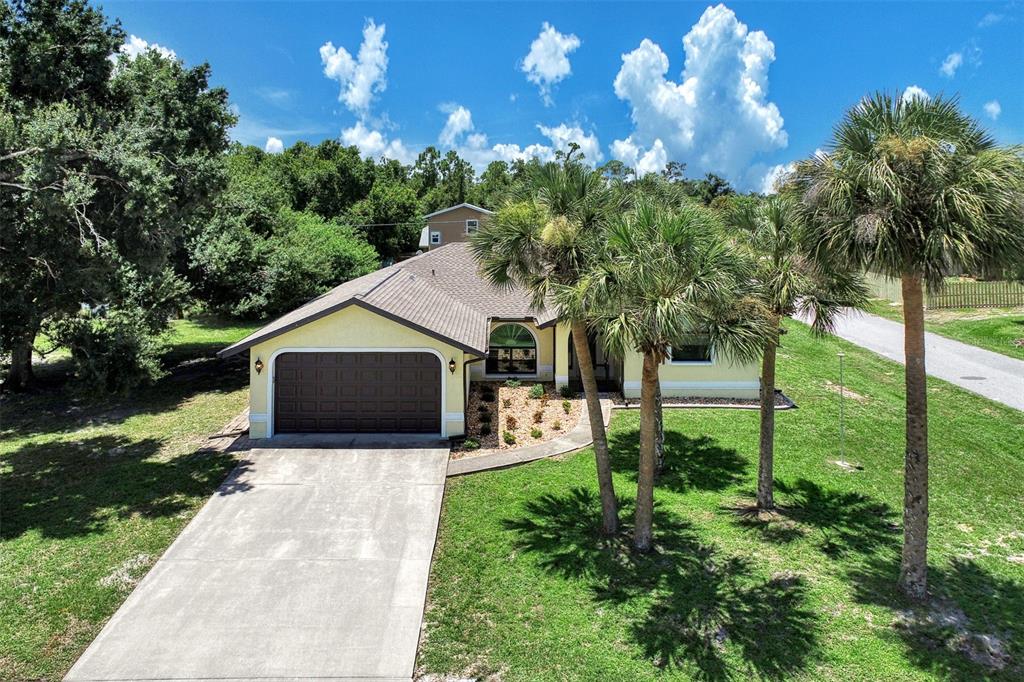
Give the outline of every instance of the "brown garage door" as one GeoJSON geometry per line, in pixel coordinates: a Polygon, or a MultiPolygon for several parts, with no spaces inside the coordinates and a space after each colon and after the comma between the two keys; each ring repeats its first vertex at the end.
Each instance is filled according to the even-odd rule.
{"type": "Polygon", "coordinates": [[[276,359],[274,397],[274,433],[349,432],[378,432],[389,433],[412,432],[439,433],[441,416],[441,368],[439,359],[431,353],[338,352],[334,353],[283,353],[276,359]]]}

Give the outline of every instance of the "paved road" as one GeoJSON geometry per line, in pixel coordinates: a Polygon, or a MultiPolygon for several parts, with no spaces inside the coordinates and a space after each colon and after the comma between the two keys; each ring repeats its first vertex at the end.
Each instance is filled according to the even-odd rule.
{"type": "Polygon", "coordinates": [[[431,558],[441,506],[448,451],[439,447],[388,449],[328,449],[303,447],[253,450],[161,558],[71,670],[66,680],[265,680],[269,679],[409,680],[412,676],[431,558]]]}
{"type": "MultiPolygon", "coordinates": [[[[1017,409],[1024,410],[1024,362],[926,331],[926,369],[928,374],[1017,409]]],[[[902,324],[874,315],[850,311],[840,318],[835,331],[838,336],[900,363],[904,362],[902,324]]]]}

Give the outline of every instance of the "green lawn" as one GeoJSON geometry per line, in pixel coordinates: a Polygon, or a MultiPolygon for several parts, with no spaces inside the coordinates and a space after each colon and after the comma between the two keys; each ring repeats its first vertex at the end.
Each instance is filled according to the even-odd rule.
{"type": "MultiPolygon", "coordinates": [[[[1017,345],[1017,341],[1024,339],[1024,308],[981,308],[977,309],[926,310],[926,327],[928,331],[1018,359],[1024,360],[1024,343],[1017,345]]],[[[885,300],[873,299],[867,311],[902,323],[901,307],[885,300]]]]}
{"type": "MultiPolygon", "coordinates": [[[[755,481],[758,414],[752,411],[666,410],[667,469],[656,491],[657,553],[640,558],[627,551],[627,538],[601,543],[596,530],[599,514],[592,452],[449,481],[431,576],[425,632],[418,664],[422,671],[513,680],[776,679],[827,680],[1024,679],[1024,450],[1024,415],[939,381],[930,381],[931,492],[930,587],[935,598],[930,608],[909,610],[894,589],[901,537],[903,411],[902,367],[839,340],[814,341],[802,325],[791,323],[780,356],[780,384],[800,408],[778,414],[776,470],[782,513],[766,521],[747,515],[755,481]],[[1013,657],[1000,673],[970,661],[959,649],[974,634],[995,634],[1013,657]],[[847,352],[847,459],[864,467],[856,473],[837,468],[838,407],[836,351],[847,352]]],[[[610,430],[617,484],[628,532],[638,444],[638,413],[616,411],[610,430]]]]}
{"type": "Polygon", "coordinates": [[[166,361],[170,374],[153,386],[126,397],[99,402],[74,396],[61,381],[68,368],[64,359],[39,368],[44,387],[34,394],[4,396],[0,437],[0,679],[60,679],[142,577],[226,475],[233,463],[231,455],[198,452],[203,441],[246,407],[247,377],[245,361],[219,361],[212,357],[217,350],[251,332],[255,325],[224,324],[211,319],[175,322],[166,361]]]}

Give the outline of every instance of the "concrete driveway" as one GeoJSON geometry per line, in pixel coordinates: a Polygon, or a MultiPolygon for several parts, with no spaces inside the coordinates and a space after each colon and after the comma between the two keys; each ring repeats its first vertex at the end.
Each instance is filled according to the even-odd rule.
{"type": "Polygon", "coordinates": [[[339,449],[299,447],[253,450],[150,571],[67,675],[66,680],[254,680],[281,679],[410,680],[413,670],[430,563],[440,512],[448,453],[447,447],[339,449]]]}

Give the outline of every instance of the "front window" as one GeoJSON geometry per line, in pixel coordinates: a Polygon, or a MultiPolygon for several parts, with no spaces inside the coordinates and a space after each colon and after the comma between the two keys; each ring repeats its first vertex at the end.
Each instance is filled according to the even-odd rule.
{"type": "Polygon", "coordinates": [[[436,245],[441,243],[441,233],[438,231],[430,231],[430,244],[436,245]]]}
{"type": "Polygon", "coordinates": [[[682,339],[671,347],[671,361],[674,363],[712,363],[711,348],[709,342],[706,336],[691,336],[682,339]]]}
{"type": "Polygon", "coordinates": [[[517,324],[501,324],[491,332],[489,343],[489,352],[486,362],[486,374],[513,374],[534,375],[537,371],[537,352],[536,343],[532,334],[524,326],[517,324]]]}
{"type": "Polygon", "coordinates": [[[479,226],[479,221],[475,219],[466,219],[466,234],[471,234],[477,231],[479,226]]]}

